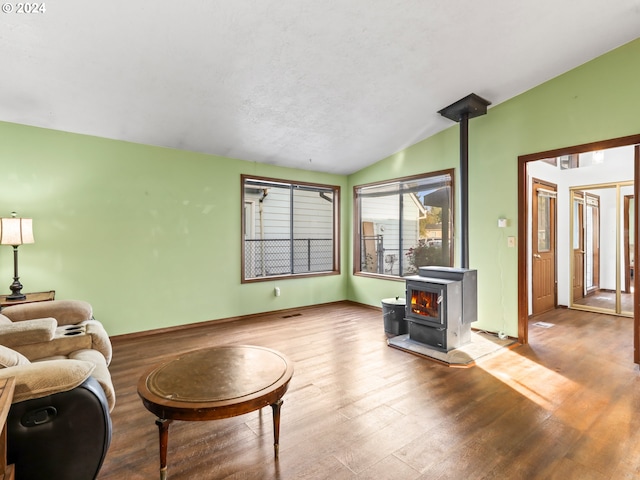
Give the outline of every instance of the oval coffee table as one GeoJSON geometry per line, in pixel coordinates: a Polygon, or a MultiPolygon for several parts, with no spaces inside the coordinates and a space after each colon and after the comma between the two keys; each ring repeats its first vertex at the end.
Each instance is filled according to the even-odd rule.
{"type": "Polygon", "coordinates": [[[191,421],[205,421],[231,417],[247,413],[271,405],[273,413],[274,447],[275,458],[278,459],[280,412],[282,400],[293,374],[293,363],[284,355],[274,350],[258,346],[240,345],[208,348],[185,353],[159,366],[153,367],[142,376],[138,383],[138,393],[145,407],[157,416],[156,424],[159,428],[160,456],[160,480],[167,479],[167,452],[169,424],[174,420],[191,421]]]}

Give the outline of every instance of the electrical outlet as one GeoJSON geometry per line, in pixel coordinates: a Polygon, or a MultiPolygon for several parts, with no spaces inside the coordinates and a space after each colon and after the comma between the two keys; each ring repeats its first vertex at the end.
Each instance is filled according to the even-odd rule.
{"type": "Polygon", "coordinates": [[[507,246],[511,248],[515,247],[516,243],[516,239],[514,236],[511,236],[507,237],[507,246]]]}

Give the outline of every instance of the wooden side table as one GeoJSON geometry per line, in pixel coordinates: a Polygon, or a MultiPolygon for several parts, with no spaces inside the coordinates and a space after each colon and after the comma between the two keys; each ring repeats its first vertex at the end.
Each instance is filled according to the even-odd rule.
{"type": "Polygon", "coordinates": [[[50,291],[31,293],[25,293],[26,298],[21,300],[9,300],[6,298],[10,295],[0,295],[0,307],[7,307],[13,305],[29,303],[46,301],[50,301],[55,299],[55,291],[50,291]]]}
{"type": "Polygon", "coordinates": [[[14,480],[14,470],[13,465],[7,465],[7,439],[6,422],[10,408],[12,403],[15,386],[15,377],[10,377],[7,379],[0,381],[0,427],[1,431],[0,436],[0,480],[14,480]]]}

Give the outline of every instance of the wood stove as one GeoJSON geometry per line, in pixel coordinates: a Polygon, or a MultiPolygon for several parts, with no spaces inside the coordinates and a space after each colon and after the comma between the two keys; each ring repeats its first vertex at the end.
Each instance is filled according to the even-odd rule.
{"type": "Polygon", "coordinates": [[[420,267],[418,275],[406,277],[406,298],[405,319],[408,325],[409,339],[441,351],[448,351],[462,346],[471,341],[471,323],[477,320],[477,271],[473,270],[447,267],[420,267]]]}

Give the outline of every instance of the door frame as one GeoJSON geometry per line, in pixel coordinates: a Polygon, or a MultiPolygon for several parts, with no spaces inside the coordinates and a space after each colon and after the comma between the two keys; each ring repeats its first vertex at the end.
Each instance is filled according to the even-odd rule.
{"type": "MultiPolygon", "coordinates": [[[[587,192],[585,194],[585,219],[588,218],[590,210],[589,208],[590,204],[589,200],[591,197],[592,201],[598,206],[595,209],[592,205],[591,212],[591,221],[594,226],[591,237],[592,253],[591,258],[593,283],[591,287],[587,286],[586,271],[587,260],[588,256],[585,256],[585,291],[587,295],[591,294],[599,289],[600,281],[599,263],[600,253],[600,245],[601,241],[600,234],[600,196],[587,192]]],[[[589,241],[589,237],[585,235],[585,250],[588,250],[587,243],[589,241]]]]}
{"type": "MultiPolygon", "coordinates": [[[[634,195],[624,195],[623,212],[623,235],[624,257],[625,272],[624,293],[630,293],[631,277],[629,240],[630,236],[629,227],[629,210],[630,200],[634,198],[634,213],[636,208],[634,195]]],[[[634,271],[635,269],[635,256],[634,258],[634,271]]]]}
{"type": "MultiPolygon", "coordinates": [[[[622,251],[620,247],[622,240],[622,229],[621,220],[623,211],[621,205],[621,189],[633,186],[634,180],[626,180],[587,185],[583,184],[569,187],[570,197],[574,206],[577,198],[581,204],[579,217],[576,221],[576,209],[572,208],[570,219],[570,243],[575,247],[576,230],[580,236],[580,245],[581,255],[578,255],[574,248],[570,270],[576,276],[576,271],[580,270],[582,295],[577,298],[576,294],[575,281],[569,300],[569,308],[600,313],[631,317],[628,311],[623,310],[621,295],[622,251]],[[585,297],[588,292],[586,284],[586,262],[587,254],[586,242],[587,238],[585,221],[588,215],[589,199],[597,199],[598,207],[598,225],[599,223],[599,212],[602,195],[594,195],[594,191],[602,192],[610,191],[610,195],[615,195],[613,202],[616,212],[613,216],[615,224],[612,230],[607,230],[604,236],[615,248],[615,291],[615,301],[612,307],[605,302],[601,305],[578,304],[577,300],[585,297]],[[578,257],[581,264],[577,270],[576,264],[578,257]]],[[[597,244],[600,244],[600,237],[597,244]]]]}
{"type": "Polygon", "coordinates": [[[570,254],[570,277],[571,281],[569,291],[569,306],[573,306],[576,298],[576,290],[579,290],[579,298],[583,298],[586,294],[585,273],[585,268],[586,264],[585,257],[585,225],[584,218],[586,210],[586,199],[585,194],[582,190],[582,186],[577,189],[570,189],[569,201],[570,205],[570,237],[571,241],[570,254]],[[576,281],[579,281],[579,288],[576,287],[576,281]],[[579,265],[577,265],[577,259],[580,255],[579,265]],[[575,237],[577,231],[578,238],[575,237]],[[576,201],[577,203],[577,213],[576,210],[576,201]]]}
{"type": "MultiPolygon", "coordinates": [[[[528,344],[528,295],[527,280],[529,272],[527,263],[528,235],[528,229],[527,214],[529,205],[527,182],[527,162],[562,156],[631,145],[635,145],[634,152],[634,197],[639,199],[640,181],[640,134],[617,138],[519,156],[518,161],[518,238],[525,240],[518,243],[518,339],[521,344],[528,344]]],[[[636,288],[634,292],[634,363],[640,363],[640,308],[636,307],[640,304],[640,289],[636,288]]],[[[634,249],[634,258],[638,258],[638,209],[635,209],[634,236],[635,240],[634,249]]]]}

